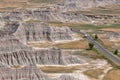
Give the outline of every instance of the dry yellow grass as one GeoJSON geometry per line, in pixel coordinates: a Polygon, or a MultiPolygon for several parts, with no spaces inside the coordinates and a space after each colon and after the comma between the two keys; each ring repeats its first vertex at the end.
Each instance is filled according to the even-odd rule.
{"type": "Polygon", "coordinates": [[[103,44],[106,46],[113,46],[115,44],[111,41],[107,40],[102,40],[103,44]]]}
{"type": "Polygon", "coordinates": [[[107,38],[103,35],[103,34],[98,34],[99,39],[107,38]]]}
{"type": "Polygon", "coordinates": [[[77,40],[79,41],[74,41],[70,42],[62,43],[57,44],[56,46],[62,49],[84,49],[88,48],[88,43],[86,41],[82,40],[77,40]]]}
{"type": "Polygon", "coordinates": [[[57,22],[48,22],[49,26],[79,26],[81,24],[85,24],[81,22],[77,23],[67,22],[59,22],[55,21],[57,22]]]}
{"type": "Polygon", "coordinates": [[[88,70],[83,73],[92,78],[98,79],[100,75],[104,74],[103,73],[103,70],[101,69],[91,69],[93,70],[88,70]]]}
{"type": "Polygon", "coordinates": [[[118,32],[120,32],[120,28],[104,28],[100,30],[107,31],[118,32]]]}
{"type": "Polygon", "coordinates": [[[76,70],[78,70],[80,66],[70,66],[66,67],[58,66],[43,66],[45,67],[40,67],[41,70],[46,73],[71,73],[76,70]]]}
{"type": "Polygon", "coordinates": [[[108,73],[105,77],[104,80],[120,80],[120,69],[115,69],[117,70],[112,70],[109,72],[108,73]]]}
{"type": "Polygon", "coordinates": [[[4,8],[15,7],[21,7],[27,3],[21,2],[3,2],[5,3],[0,2],[0,8],[4,8]]]}
{"type": "Polygon", "coordinates": [[[14,68],[17,69],[22,67],[19,65],[15,65],[17,66],[11,66],[11,68],[14,68]]]}
{"type": "Polygon", "coordinates": [[[115,44],[111,41],[106,39],[105,38],[107,37],[103,35],[105,34],[98,34],[99,39],[100,39],[105,46],[111,46],[115,44]]]}

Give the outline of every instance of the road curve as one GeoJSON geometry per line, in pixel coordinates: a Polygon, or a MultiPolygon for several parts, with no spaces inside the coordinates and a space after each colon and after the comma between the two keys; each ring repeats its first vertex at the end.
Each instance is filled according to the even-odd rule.
{"type": "MultiPolygon", "coordinates": [[[[85,39],[90,43],[94,43],[95,44],[95,48],[103,55],[108,59],[115,63],[116,64],[120,66],[120,58],[114,55],[112,54],[114,53],[112,53],[107,50],[101,45],[94,40],[89,36],[86,36],[85,39]]],[[[85,35],[85,33],[75,30],[72,31],[78,33],[83,36],[85,35]]]]}

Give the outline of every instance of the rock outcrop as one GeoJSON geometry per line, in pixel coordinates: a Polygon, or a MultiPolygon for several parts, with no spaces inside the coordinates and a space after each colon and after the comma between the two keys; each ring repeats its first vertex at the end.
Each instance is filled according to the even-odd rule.
{"type": "MultiPolygon", "coordinates": [[[[71,37],[72,31],[67,27],[57,27],[49,26],[46,24],[42,22],[35,22],[21,23],[21,24],[17,22],[10,22],[8,23],[3,27],[0,28],[0,37],[3,41],[3,39],[6,40],[4,39],[9,40],[6,42],[10,42],[13,38],[14,41],[16,38],[16,42],[17,40],[20,41],[22,43],[26,44],[28,42],[34,42],[49,41],[57,41],[61,40],[59,41],[64,40],[72,40],[72,35],[71,37]]],[[[4,44],[4,40],[3,43],[0,44],[4,44]]]]}
{"type": "Polygon", "coordinates": [[[76,14],[78,15],[69,13],[64,13],[64,12],[58,9],[59,10],[53,10],[45,8],[39,8],[33,9],[29,8],[31,9],[20,10],[16,10],[14,11],[1,13],[1,15],[2,15],[0,19],[2,22],[3,23],[7,21],[16,21],[23,22],[31,20],[35,21],[33,20],[40,21],[54,21],[67,22],[65,21],[70,22],[87,22],[87,23],[91,22],[91,20],[85,16],[81,14],[76,14]]]}
{"type": "Polygon", "coordinates": [[[71,75],[62,75],[59,77],[51,78],[53,77],[48,76],[38,68],[35,66],[26,66],[21,68],[15,69],[16,68],[12,69],[6,67],[4,68],[0,68],[0,79],[3,80],[84,80],[82,79],[87,80],[89,79],[85,76],[83,76],[83,77],[79,79],[78,77],[75,77],[71,75]]]}
{"type": "Polygon", "coordinates": [[[50,27],[46,24],[42,22],[33,22],[23,23],[11,22],[1,28],[0,33],[0,63],[2,63],[8,66],[22,65],[23,66],[32,64],[33,65],[39,64],[40,65],[59,65],[74,64],[78,64],[84,63],[84,59],[83,61],[80,59],[76,57],[68,56],[63,56],[63,52],[59,49],[53,48],[51,49],[35,50],[32,48],[22,43],[42,41],[48,40],[49,41],[67,40],[71,40],[72,38],[71,33],[72,35],[72,31],[67,27],[60,28],[58,27],[50,27]]]}
{"type": "Polygon", "coordinates": [[[52,41],[67,40],[72,40],[72,35],[71,37],[72,31],[67,27],[61,27],[63,28],[56,27],[52,27],[51,25],[51,27],[46,24],[42,22],[41,23],[37,22],[34,22],[30,23],[24,23],[20,26],[19,26],[18,30],[14,33],[14,36],[22,42],[25,42],[23,43],[28,42],[33,42],[48,41],[52,41]]]}
{"type": "Polygon", "coordinates": [[[50,49],[39,50],[35,50],[32,48],[22,43],[42,41],[48,40],[46,41],[70,40],[72,39],[71,33],[72,35],[72,31],[67,27],[60,27],[62,28],[56,27],[51,27],[46,24],[42,22],[33,22],[23,23],[11,22],[9,23],[0,29],[0,63],[2,63],[8,66],[21,65],[31,65],[29,64],[36,65],[36,64],[43,65],[60,65],[73,64],[84,63],[84,59],[83,61],[80,59],[76,57],[68,56],[63,56],[62,50],[54,48],[50,49]]]}
{"type": "Polygon", "coordinates": [[[83,0],[85,1],[81,0],[64,0],[63,3],[62,9],[61,10],[67,11],[71,11],[80,10],[87,9],[92,7],[96,7],[108,5],[115,4],[120,4],[120,1],[118,0],[83,0]],[[75,9],[74,10],[74,8],[75,8],[75,9]]]}
{"type": "Polygon", "coordinates": [[[28,66],[18,69],[11,69],[6,67],[4,68],[0,68],[0,79],[3,80],[51,80],[51,79],[47,77],[49,76],[47,76],[35,66],[28,66]]]}
{"type": "Polygon", "coordinates": [[[2,53],[7,52],[12,52],[22,50],[29,50],[33,49],[23,44],[17,39],[16,39],[11,36],[8,37],[10,38],[4,38],[0,39],[0,53],[4,52],[2,53]]]}
{"type": "Polygon", "coordinates": [[[15,22],[10,22],[5,25],[5,26],[0,28],[0,36],[1,38],[12,35],[18,28],[19,27],[19,23],[15,22]]]}
{"type": "Polygon", "coordinates": [[[87,61],[79,58],[80,57],[65,56],[63,52],[59,49],[51,48],[52,49],[38,50],[37,51],[35,50],[27,51],[23,50],[11,52],[4,52],[0,53],[0,62],[8,66],[12,66],[21,65],[21,66],[32,65],[30,64],[34,65],[38,64],[39,65],[60,65],[75,64],[81,64],[86,62],[87,61]]]}
{"type": "Polygon", "coordinates": [[[20,10],[18,9],[14,11],[8,12],[6,12],[0,13],[1,17],[0,15],[0,21],[3,23],[7,21],[21,21],[19,22],[24,21],[32,20],[47,21],[56,21],[67,22],[65,21],[70,22],[82,22],[91,23],[92,20],[90,19],[86,16],[80,13],[76,15],[77,14],[73,14],[69,13],[67,14],[63,12],[72,11],[77,11],[87,9],[92,7],[96,7],[108,5],[115,4],[120,4],[120,1],[118,0],[83,0],[85,1],[81,0],[64,0],[63,3],[53,5],[52,7],[54,8],[58,8],[56,9],[55,10],[47,7],[45,8],[46,7],[42,8],[33,8],[35,9],[28,8],[24,10],[20,10]]]}

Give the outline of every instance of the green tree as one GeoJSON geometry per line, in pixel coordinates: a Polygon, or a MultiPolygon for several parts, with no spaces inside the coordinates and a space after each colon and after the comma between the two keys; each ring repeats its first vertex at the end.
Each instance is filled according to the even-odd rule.
{"type": "Polygon", "coordinates": [[[116,55],[118,54],[118,50],[117,48],[114,52],[115,56],[116,55]]]}
{"type": "Polygon", "coordinates": [[[94,39],[97,40],[98,39],[98,35],[96,33],[94,39]]]}
{"type": "Polygon", "coordinates": [[[94,43],[89,43],[89,49],[92,50],[94,46],[94,43]]]}

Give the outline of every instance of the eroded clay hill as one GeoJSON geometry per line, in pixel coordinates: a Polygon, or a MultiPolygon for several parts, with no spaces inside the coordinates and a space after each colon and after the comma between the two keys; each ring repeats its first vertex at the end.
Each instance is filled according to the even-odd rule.
{"type": "Polygon", "coordinates": [[[63,52],[61,50],[53,48],[49,49],[41,50],[22,50],[22,49],[18,51],[16,51],[2,52],[0,55],[0,62],[4,64],[5,65],[9,66],[13,66],[17,65],[22,66],[30,65],[30,64],[34,65],[38,64],[36,65],[62,65],[77,64],[82,64],[86,62],[86,60],[83,60],[76,56],[70,56],[72,55],[66,56],[65,56],[63,52]]]}
{"type": "Polygon", "coordinates": [[[53,21],[68,22],[88,22],[88,23],[92,21],[87,17],[81,14],[77,14],[67,13],[62,12],[58,9],[59,10],[54,10],[46,8],[33,8],[35,9],[31,8],[29,8],[25,10],[17,10],[9,12],[4,12],[0,14],[1,15],[0,17],[1,25],[6,23],[3,22],[12,21],[17,21],[21,22],[28,21],[53,21]]]}
{"type": "Polygon", "coordinates": [[[70,34],[74,34],[73,33],[70,28],[66,27],[59,27],[49,26],[46,24],[42,22],[35,22],[21,23],[21,24],[17,22],[10,22],[3,27],[1,27],[0,31],[0,35],[1,39],[14,37],[15,38],[19,40],[20,41],[22,42],[20,43],[35,42],[49,41],[53,41],[66,40],[72,40],[72,35],[70,34]]]}
{"type": "MultiPolygon", "coordinates": [[[[7,80],[12,80],[16,79],[23,80],[31,80],[29,79],[36,80],[68,80],[70,79],[79,80],[79,78],[75,78],[74,76],[68,75],[64,75],[59,77],[53,78],[49,77],[38,68],[37,69],[37,65],[41,66],[42,65],[60,65],[62,66],[76,64],[85,64],[86,62],[87,61],[83,59],[76,56],[70,55],[65,55],[65,53],[61,50],[55,47],[49,49],[37,50],[23,44],[23,42],[21,42],[21,39],[16,38],[16,34],[20,35],[17,37],[24,36],[25,38],[25,39],[29,41],[29,36],[31,41],[32,38],[35,42],[36,40],[33,38],[36,36],[44,35],[48,35],[40,38],[43,39],[45,39],[44,38],[48,40],[51,39],[56,39],[56,37],[59,39],[70,39],[65,37],[66,34],[71,33],[70,29],[68,28],[64,28],[50,27],[43,23],[37,23],[36,25],[33,23],[27,24],[29,23],[25,23],[20,26],[19,27],[19,23],[12,23],[12,22],[2,27],[1,26],[1,31],[0,36],[1,34],[0,43],[0,79],[7,80]],[[58,35],[60,34],[60,36],[52,37],[50,36],[58,35]],[[25,34],[28,33],[31,35],[23,35],[24,34],[25,34]],[[20,31],[22,35],[18,32],[20,31]],[[38,33],[41,32],[43,33],[38,33]],[[28,40],[27,38],[28,36],[28,40]],[[49,37],[51,38],[48,38],[49,37]]],[[[70,35],[69,37],[71,38],[70,35]]],[[[39,37],[38,38],[39,40],[39,37]]]]}
{"type": "Polygon", "coordinates": [[[102,7],[106,5],[120,4],[120,1],[118,0],[83,0],[85,1],[81,0],[63,0],[63,3],[57,5],[61,8],[62,11],[71,11],[82,10],[87,9],[93,7],[97,7],[101,6],[102,7]]]}
{"type": "Polygon", "coordinates": [[[24,23],[19,26],[18,30],[14,33],[15,37],[19,39],[21,41],[25,43],[26,42],[35,42],[48,41],[52,41],[67,40],[72,40],[72,35],[71,37],[72,31],[67,27],[55,27],[49,26],[46,24],[42,22],[27,22],[29,23],[24,23]]]}
{"type": "MultiPolygon", "coordinates": [[[[3,80],[1,79],[6,80],[82,80],[82,78],[78,78],[71,75],[62,75],[58,77],[52,78],[48,76],[40,70],[38,70],[40,69],[35,66],[27,66],[22,68],[18,69],[20,68],[16,69],[12,69],[5,67],[6,68],[2,68],[4,67],[0,68],[0,76],[1,74],[0,79],[3,80]]],[[[86,80],[87,80],[87,78],[83,78],[86,80]]]]}
{"type": "Polygon", "coordinates": [[[1,35],[0,44],[0,59],[1,63],[2,63],[9,66],[20,65],[40,64],[43,65],[59,65],[72,64],[76,63],[74,64],[85,62],[80,59],[76,57],[70,56],[65,57],[61,51],[62,50],[54,48],[52,49],[38,50],[34,50],[34,49],[26,45],[24,45],[28,42],[35,42],[50,41],[68,40],[72,40],[72,35],[71,37],[72,31],[67,27],[50,27],[46,24],[42,22],[28,23],[23,23],[21,24],[12,22],[8,24],[1,28],[0,35],[1,35]]]}
{"type": "Polygon", "coordinates": [[[42,65],[47,65],[51,66],[53,65],[57,66],[58,65],[65,66],[75,64],[85,64],[86,62],[87,61],[83,59],[76,56],[70,55],[65,55],[65,53],[61,50],[55,47],[49,49],[37,50],[34,49],[23,44],[13,36],[9,36],[9,38],[7,38],[8,36],[1,39],[0,40],[0,72],[0,79],[9,80],[17,79],[22,80],[26,79],[27,80],[31,80],[29,79],[36,80],[66,80],[72,79],[79,80],[79,78],[74,78],[74,76],[69,75],[65,75],[60,77],[53,78],[55,79],[49,77],[36,66],[37,65],[41,66],[42,65]]]}
{"type": "Polygon", "coordinates": [[[2,68],[4,67],[0,68],[0,79],[7,80],[16,80],[14,79],[21,80],[31,80],[29,79],[36,80],[52,80],[50,79],[42,72],[35,66],[26,66],[26,67],[19,69],[15,70],[17,69],[11,69],[6,67],[2,68]]]}

